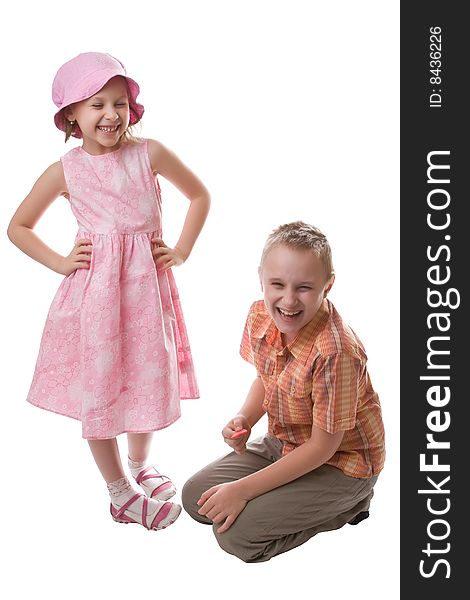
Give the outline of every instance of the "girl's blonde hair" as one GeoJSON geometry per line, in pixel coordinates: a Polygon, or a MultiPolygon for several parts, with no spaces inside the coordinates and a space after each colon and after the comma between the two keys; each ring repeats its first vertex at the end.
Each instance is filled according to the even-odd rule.
{"type": "Polygon", "coordinates": [[[325,269],[326,280],[330,279],[334,274],[331,248],[326,237],[317,227],[307,224],[302,221],[295,221],[278,227],[269,235],[264,246],[262,253],[259,270],[261,271],[266,257],[270,250],[279,245],[285,245],[292,248],[303,250],[311,250],[322,262],[325,269]]]}

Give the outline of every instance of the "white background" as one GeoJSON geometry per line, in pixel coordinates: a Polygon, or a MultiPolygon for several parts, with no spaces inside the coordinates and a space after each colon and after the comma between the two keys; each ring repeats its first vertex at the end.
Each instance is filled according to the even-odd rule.
{"type": "MultiPolygon", "coordinates": [[[[398,130],[399,2],[386,1],[211,1],[81,2],[10,2],[3,8],[1,49],[2,95],[2,341],[3,393],[1,531],[4,598],[166,598],[315,597],[392,600],[399,597],[399,365],[398,361],[399,287],[399,175],[398,130]],[[302,546],[263,564],[246,564],[220,550],[209,527],[196,524],[184,511],[176,524],[161,533],[117,524],[110,519],[107,491],[81,435],[80,423],[36,408],[25,402],[32,376],[46,314],[61,277],[24,256],[5,237],[9,219],[38,176],[78,141],[64,145],[62,134],[53,126],[50,90],[54,74],[62,63],[83,51],[107,51],[120,59],[141,86],[140,100],[146,108],[140,135],[161,140],[200,176],[211,192],[213,204],[210,216],[190,260],[175,270],[199,379],[202,399],[183,402],[181,420],[155,436],[151,459],[181,487],[191,474],[226,451],[219,430],[240,407],[255,371],[237,355],[245,316],[252,301],[261,297],[256,268],[265,237],[279,224],[299,219],[318,225],[331,240],[337,277],[330,298],[366,346],[372,380],[381,399],[387,438],[387,463],[375,489],[370,518],[358,526],[318,535],[302,546]]],[[[65,199],[61,198],[45,213],[36,230],[48,244],[64,254],[71,250],[77,226],[65,199]]],[[[165,240],[175,244],[187,207],[187,200],[162,179],[165,240]]],[[[254,430],[261,435],[266,429],[265,419],[254,430]]],[[[124,437],[119,440],[125,457],[124,437]]]]}

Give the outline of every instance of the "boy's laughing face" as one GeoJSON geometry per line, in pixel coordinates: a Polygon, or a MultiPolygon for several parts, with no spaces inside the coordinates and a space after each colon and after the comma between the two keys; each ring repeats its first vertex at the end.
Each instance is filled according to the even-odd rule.
{"type": "Polygon", "coordinates": [[[268,252],[260,269],[260,279],[266,307],[277,327],[281,331],[284,344],[288,344],[294,340],[300,330],[313,319],[334,282],[334,276],[327,280],[324,266],[320,259],[310,249],[298,249],[282,244],[275,246],[268,252]]]}

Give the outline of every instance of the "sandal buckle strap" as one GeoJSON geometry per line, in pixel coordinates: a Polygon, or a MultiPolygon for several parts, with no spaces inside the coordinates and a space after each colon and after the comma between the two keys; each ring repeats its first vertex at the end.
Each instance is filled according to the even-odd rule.
{"type": "Polygon", "coordinates": [[[160,474],[155,468],[154,465],[150,465],[140,471],[136,478],[135,478],[137,483],[139,484],[143,481],[153,478],[165,478],[165,476],[160,474]],[[147,474],[149,470],[153,470],[156,472],[154,473],[147,474]]]}
{"type": "Polygon", "coordinates": [[[136,500],[142,496],[144,495],[142,494],[137,493],[128,500],[122,507],[118,509],[115,515],[119,519],[124,513],[136,500]]]}

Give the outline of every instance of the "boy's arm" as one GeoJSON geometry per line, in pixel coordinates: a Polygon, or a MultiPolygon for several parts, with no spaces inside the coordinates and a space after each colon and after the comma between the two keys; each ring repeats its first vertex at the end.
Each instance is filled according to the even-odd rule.
{"type": "Polygon", "coordinates": [[[224,428],[222,434],[226,443],[238,454],[242,454],[245,450],[245,445],[251,433],[251,429],[259,420],[264,415],[263,402],[265,395],[265,391],[263,383],[259,375],[252,384],[248,393],[245,401],[238,414],[230,420],[224,428]],[[231,437],[234,433],[243,428],[247,429],[247,433],[238,439],[232,440],[231,437]]]}
{"type": "Polygon", "coordinates": [[[263,403],[265,395],[265,391],[263,383],[260,377],[258,375],[251,386],[244,403],[237,416],[241,416],[245,418],[250,428],[254,426],[264,414],[263,403]]]}
{"type": "Polygon", "coordinates": [[[296,448],[276,462],[261,470],[237,481],[241,496],[248,501],[260,495],[296,479],[322,465],[334,455],[343,439],[344,431],[331,434],[315,426],[312,426],[312,434],[309,440],[296,448]]]}

